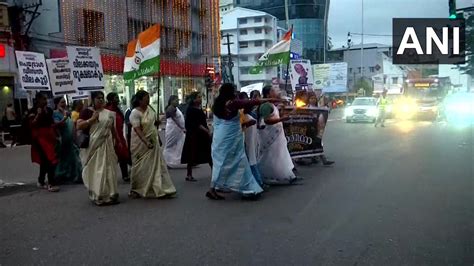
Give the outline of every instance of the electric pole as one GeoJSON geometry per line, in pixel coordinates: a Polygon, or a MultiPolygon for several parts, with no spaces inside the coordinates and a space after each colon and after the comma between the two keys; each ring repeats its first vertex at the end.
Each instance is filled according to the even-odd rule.
{"type": "Polygon", "coordinates": [[[232,69],[234,65],[232,58],[230,46],[230,45],[235,43],[231,42],[230,41],[230,37],[234,35],[232,35],[228,33],[222,36],[226,38],[227,43],[222,44],[227,46],[227,52],[228,60],[227,64],[229,69],[230,75],[230,80],[234,85],[234,78],[233,74],[232,69]]]}

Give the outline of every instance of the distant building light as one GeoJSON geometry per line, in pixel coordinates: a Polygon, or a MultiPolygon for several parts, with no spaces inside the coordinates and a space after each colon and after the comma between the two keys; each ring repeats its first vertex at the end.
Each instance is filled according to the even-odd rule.
{"type": "Polygon", "coordinates": [[[6,56],[6,48],[5,44],[0,44],[0,58],[5,58],[6,56]]]}

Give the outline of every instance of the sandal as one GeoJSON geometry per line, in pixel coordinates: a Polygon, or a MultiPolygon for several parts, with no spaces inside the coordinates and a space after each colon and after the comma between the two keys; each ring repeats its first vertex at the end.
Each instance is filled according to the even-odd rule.
{"type": "Polygon", "coordinates": [[[38,181],[37,186],[38,188],[43,189],[48,189],[48,186],[45,184],[39,183],[38,181]]]}
{"type": "Polygon", "coordinates": [[[193,182],[197,182],[197,178],[196,180],[195,178],[191,176],[190,178],[189,176],[185,178],[186,181],[193,182]]]}
{"type": "Polygon", "coordinates": [[[207,192],[206,193],[206,197],[210,198],[208,199],[217,200],[223,200],[226,198],[222,196],[214,192],[215,193],[213,193],[209,191],[207,192]]]}
{"type": "Polygon", "coordinates": [[[129,191],[128,197],[132,199],[138,199],[142,197],[136,192],[132,191],[130,193],[129,191]]]}
{"type": "Polygon", "coordinates": [[[60,190],[58,186],[53,186],[49,185],[48,187],[48,191],[51,192],[59,192],[59,190],[60,190]]]}

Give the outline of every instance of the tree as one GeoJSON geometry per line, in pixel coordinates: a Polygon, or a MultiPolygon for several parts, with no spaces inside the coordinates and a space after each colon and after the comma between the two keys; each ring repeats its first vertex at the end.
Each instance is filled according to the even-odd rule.
{"type": "Polygon", "coordinates": [[[373,87],[372,83],[367,80],[368,79],[363,78],[359,78],[355,85],[354,91],[356,92],[361,88],[363,88],[365,91],[365,95],[367,96],[371,96],[373,93],[373,87]]]}
{"type": "Polygon", "coordinates": [[[466,56],[467,56],[465,65],[459,66],[459,70],[464,74],[471,75],[469,76],[474,77],[474,14],[473,12],[469,12],[467,17],[465,21],[466,29],[465,27],[466,33],[465,32],[466,40],[466,56]]]}

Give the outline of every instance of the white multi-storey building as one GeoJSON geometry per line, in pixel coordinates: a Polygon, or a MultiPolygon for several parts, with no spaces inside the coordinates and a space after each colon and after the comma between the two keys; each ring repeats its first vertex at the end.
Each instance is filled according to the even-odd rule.
{"type": "Polygon", "coordinates": [[[230,50],[234,64],[232,73],[234,77],[234,81],[238,89],[251,84],[261,82],[271,84],[272,78],[277,77],[277,67],[264,69],[263,74],[249,74],[251,67],[255,66],[259,58],[273,45],[277,42],[277,18],[267,13],[238,7],[228,11],[221,13],[221,34],[222,38],[221,45],[221,55],[225,58],[228,54],[227,40],[226,35],[229,33],[230,50]]]}
{"type": "Polygon", "coordinates": [[[227,12],[225,11],[230,11],[234,6],[233,0],[219,0],[219,5],[220,13],[227,12]]]}

